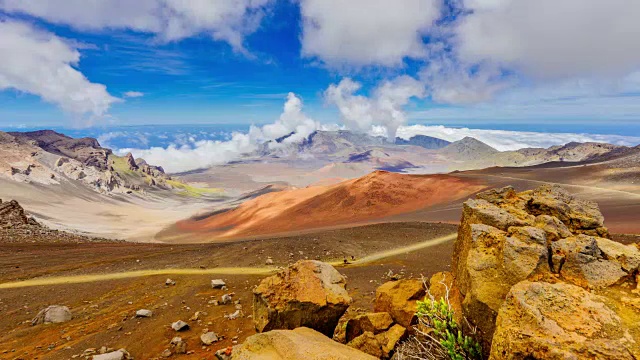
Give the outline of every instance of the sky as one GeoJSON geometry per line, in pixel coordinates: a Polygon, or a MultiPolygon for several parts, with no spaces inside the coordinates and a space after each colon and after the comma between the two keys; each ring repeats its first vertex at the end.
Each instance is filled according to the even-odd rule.
{"type": "Polygon", "coordinates": [[[261,128],[261,139],[301,126],[336,123],[353,130],[366,131],[382,126],[389,135],[406,124],[457,124],[480,127],[487,123],[544,125],[561,123],[573,125],[578,133],[581,127],[639,128],[640,116],[640,1],[634,0],[227,0],[0,0],[0,127],[178,124],[278,124],[283,129],[261,128]]]}

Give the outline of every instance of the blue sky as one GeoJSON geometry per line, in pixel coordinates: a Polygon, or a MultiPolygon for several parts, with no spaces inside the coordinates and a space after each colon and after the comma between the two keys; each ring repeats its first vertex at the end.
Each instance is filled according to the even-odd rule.
{"type": "Polygon", "coordinates": [[[640,121],[640,46],[637,41],[640,29],[634,15],[640,13],[640,6],[631,1],[615,0],[603,7],[600,1],[565,0],[558,2],[543,0],[526,6],[517,1],[441,0],[369,1],[278,0],[194,1],[180,8],[170,0],[145,0],[137,3],[117,0],[70,1],[61,0],[48,2],[0,0],[0,51],[25,61],[0,58],[0,126],[187,124],[222,123],[271,123],[280,116],[289,91],[303,99],[305,115],[317,121],[359,127],[412,123],[478,125],[489,123],[566,123],[604,126],[613,122],[635,125],[640,121]],[[40,50],[61,55],[40,56],[40,50]],[[361,86],[350,89],[346,79],[361,86]],[[334,84],[333,97],[324,93],[334,84]],[[42,82],[34,73],[44,70],[42,82]],[[80,56],[77,62],[73,60],[74,51],[80,56]]]}

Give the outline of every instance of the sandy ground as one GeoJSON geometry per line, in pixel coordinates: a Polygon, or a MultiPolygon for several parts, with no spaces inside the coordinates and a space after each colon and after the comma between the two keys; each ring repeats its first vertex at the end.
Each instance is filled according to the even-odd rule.
{"type": "Polygon", "coordinates": [[[446,175],[408,175],[381,171],[377,171],[363,177],[328,186],[315,186],[270,193],[245,202],[235,209],[203,218],[190,219],[179,222],[173,227],[159,233],[156,238],[169,242],[206,241],[221,241],[225,239],[300,231],[373,220],[449,202],[465,199],[471,194],[485,188],[480,182],[446,175]]]}
{"type": "Polygon", "coordinates": [[[251,320],[251,290],[266,274],[213,275],[217,269],[227,267],[246,267],[264,270],[267,256],[271,256],[276,264],[281,266],[306,258],[340,262],[346,256],[366,261],[338,268],[347,277],[349,293],[354,297],[354,308],[372,309],[371,299],[376,287],[385,281],[389,272],[402,274],[407,277],[417,277],[448,269],[456,226],[445,224],[413,223],[395,223],[328,231],[299,236],[219,244],[166,245],[162,244],[82,244],[52,245],[14,244],[5,246],[0,254],[0,284],[31,279],[51,279],[61,276],[86,276],[150,270],[193,269],[195,274],[154,275],[77,283],[0,289],[0,345],[0,359],[66,359],[91,347],[125,347],[138,359],[147,359],[159,356],[176,334],[168,326],[179,318],[190,323],[191,329],[179,335],[186,339],[189,348],[197,353],[192,356],[174,356],[178,358],[210,359],[213,351],[230,345],[235,335],[241,341],[255,332],[251,320]],[[38,310],[52,304],[61,304],[71,307],[75,318],[68,323],[34,326],[27,324],[38,310]],[[235,320],[226,320],[223,315],[236,311],[233,305],[217,306],[207,304],[210,299],[219,298],[225,291],[211,289],[209,283],[212,278],[224,278],[235,298],[241,302],[245,316],[235,320]],[[225,336],[225,340],[203,349],[197,337],[205,328],[225,336]],[[154,317],[146,319],[133,318],[135,310],[145,308],[154,311],[154,317]],[[207,312],[200,321],[188,321],[195,311],[207,312]],[[164,286],[167,276],[178,282],[175,286],[164,286]]]}
{"type": "Polygon", "coordinates": [[[69,183],[47,186],[22,183],[0,179],[0,199],[7,200],[13,199],[18,201],[24,208],[40,222],[52,228],[94,236],[135,241],[150,242],[159,230],[189,216],[216,206],[226,200],[221,198],[217,201],[210,199],[187,198],[176,195],[160,196],[150,193],[145,197],[124,194],[102,195],[83,186],[69,183]]]}

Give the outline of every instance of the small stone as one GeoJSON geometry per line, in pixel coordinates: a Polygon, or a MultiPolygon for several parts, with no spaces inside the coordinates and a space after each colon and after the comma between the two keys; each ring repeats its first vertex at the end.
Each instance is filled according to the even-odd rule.
{"type": "Polygon", "coordinates": [[[213,279],[215,280],[211,280],[211,284],[212,288],[216,289],[220,289],[226,286],[226,283],[221,279],[213,279]]]}
{"type": "Polygon", "coordinates": [[[270,257],[269,256],[265,262],[266,265],[273,265],[274,263],[273,259],[270,257]]]}
{"type": "Polygon", "coordinates": [[[187,330],[189,327],[189,325],[185,322],[181,320],[179,320],[175,322],[170,326],[176,331],[180,331],[187,330]]]}
{"type": "Polygon", "coordinates": [[[208,332],[206,333],[201,335],[200,339],[204,345],[210,345],[213,343],[218,341],[218,338],[216,333],[212,332],[208,332]]]}
{"type": "Polygon", "coordinates": [[[162,354],[163,357],[167,358],[171,356],[172,354],[170,350],[169,349],[165,349],[162,354]]]}
{"type": "Polygon", "coordinates": [[[224,305],[225,305],[232,302],[232,298],[230,294],[226,294],[222,295],[220,303],[224,305]]]}
{"type": "Polygon", "coordinates": [[[165,281],[165,285],[169,286],[171,285],[175,285],[176,283],[175,281],[169,278],[165,281]]]}
{"type": "Polygon", "coordinates": [[[136,311],[136,317],[151,317],[152,315],[152,311],[150,310],[145,309],[141,309],[136,311]]]}

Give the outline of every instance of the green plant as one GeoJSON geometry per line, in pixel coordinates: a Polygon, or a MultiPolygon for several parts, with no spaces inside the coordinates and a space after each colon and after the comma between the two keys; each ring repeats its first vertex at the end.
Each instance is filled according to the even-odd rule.
{"type": "Polygon", "coordinates": [[[398,360],[482,360],[482,347],[474,338],[477,330],[463,317],[463,324],[459,324],[456,319],[461,317],[456,316],[449,300],[449,287],[441,281],[446,290],[445,297],[437,299],[429,292],[423,301],[418,301],[416,314],[418,318],[418,323],[414,328],[414,334],[398,346],[395,357],[398,360]]]}
{"type": "Polygon", "coordinates": [[[472,337],[464,334],[463,330],[454,317],[454,312],[449,303],[444,297],[437,300],[428,298],[423,301],[418,301],[417,315],[422,322],[433,330],[433,337],[446,351],[451,360],[465,360],[482,359],[482,354],[481,345],[472,337]]]}

